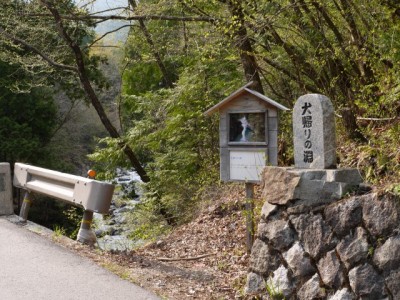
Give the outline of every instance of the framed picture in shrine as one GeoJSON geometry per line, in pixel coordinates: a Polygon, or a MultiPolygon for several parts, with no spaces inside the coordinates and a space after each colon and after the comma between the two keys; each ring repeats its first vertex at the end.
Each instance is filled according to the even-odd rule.
{"type": "Polygon", "coordinates": [[[255,112],[253,113],[230,113],[228,118],[229,126],[228,124],[229,136],[229,144],[246,144],[244,143],[261,144],[266,145],[268,140],[267,133],[267,112],[255,112]]]}

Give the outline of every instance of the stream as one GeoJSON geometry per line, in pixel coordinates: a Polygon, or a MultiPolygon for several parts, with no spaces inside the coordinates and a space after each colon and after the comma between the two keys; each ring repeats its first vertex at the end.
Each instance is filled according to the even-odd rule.
{"type": "Polygon", "coordinates": [[[100,249],[108,251],[125,251],[130,250],[140,245],[141,241],[133,241],[128,238],[131,228],[128,224],[129,214],[140,201],[140,190],[139,186],[141,182],[140,178],[134,170],[128,170],[118,169],[116,178],[113,182],[116,186],[112,202],[110,208],[110,214],[105,216],[95,213],[94,216],[94,230],[97,238],[97,242],[100,249]]]}

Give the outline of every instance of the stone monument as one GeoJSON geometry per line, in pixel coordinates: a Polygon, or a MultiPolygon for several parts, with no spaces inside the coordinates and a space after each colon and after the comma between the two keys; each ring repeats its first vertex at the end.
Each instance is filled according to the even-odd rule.
{"type": "Polygon", "coordinates": [[[336,141],[334,111],[333,105],[328,97],[318,94],[307,94],[299,98],[295,104],[293,111],[294,154],[295,168],[280,168],[268,167],[264,168],[263,181],[264,185],[268,187],[266,197],[271,204],[278,204],[285,205],[289,202],[296,201],[297,205],[313,206],[328,203],[339,199],[359,185],[363,181],[357,169],[336,169],[336,141]]]}
{"type": "MultiPolygon", "coordinates": [[[[366,187],[361,188],[362,178],[357,169],[336,169],[336,150],[334,108],[328,97],[316,94],[309,94],[298,98],[293,110],[294,150],[295,167],[265,167],[262,176],[262,196],[265,200],[256,235],[256,239],[251,251],[249,270],[245,292],[250,295],[264,295],[268,292],[271,297],[279,295],[281,298],[306,300],[311,299],[359,299],[371,288],[371,299],[384,299],[389,294],[400,296],[400,285],[395,284],[399,278],[398,263],[383,280],[381,275],[383,268],[377,264],[378,259],[368,251],[372,246],[367,241],[375,241],[376,237],[371,236],[367,238],[367,234],[373,232],[387,232],[396,226],[389,225],[382,231],[371,228],[387,219],[392,224],[397,224],[400,216],[394,209],[395,201],[387,201],[380,205],[371,193],[357,198],[343,196],[352,194],[356,195],[366,191],[366,187]],[[367,277],[372,279],[366,281],[361,276],[367,277]],[[387,290],[382,286],[385,279],[387,290]]],[[[396,242],[389,241],[393,247],[400,250],[400,236],[396,242]]],[[[396,255],[392,254],[389,260],[393,260],[396,255]]],[[[382,251],[389,247],[381,246],[382,251]]],[[[385,238],[392,235],[386,233],[385,238]]]]}
{"type": "Polygon", "coordinates": [[[330,99],[325,96],[317,94],[308,94],[299,98],[296,103],[293,110],[294,153],[295,167],[298,168],[324,169],[336,168],[336,146],[335,127],[334,110],[330,99]]]}

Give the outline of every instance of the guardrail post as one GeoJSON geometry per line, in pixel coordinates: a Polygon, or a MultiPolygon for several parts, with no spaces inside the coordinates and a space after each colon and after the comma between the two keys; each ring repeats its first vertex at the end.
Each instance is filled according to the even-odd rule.
{"type": "Polygon", "coordinates": [[[32,196],[30,192],[28,191],[26,191],[22,204],[19,216],[19,220],[23,222],[26,222],[28,217],[29,210],[32,205],[32,196]]]}
{"type": "Polygon", "coordinates": [[[93,219],[93,212],[86,210],[85,209],[83,216],[83,217],[79,231],[77,237],[77,241],[78,241],[85,244],[93,245],[97,242],[95,234],[91,228],[91,224],[93,219]]]}

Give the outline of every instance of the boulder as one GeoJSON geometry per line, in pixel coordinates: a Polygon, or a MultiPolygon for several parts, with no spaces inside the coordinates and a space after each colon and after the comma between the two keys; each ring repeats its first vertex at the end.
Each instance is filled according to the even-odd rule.
{"type": "Polygon", "coordinates": [[[294,217],[290,219],[300,238],[304,246],[304,250],[308,253],[314,258],[318,257],[319,254],[324,251],[328,251],[332,249],[336,246],[337,241],[331,234],[331,230],[329,226],[325,223],[321,215],[312,215],[302,215],[294,217]]]}

